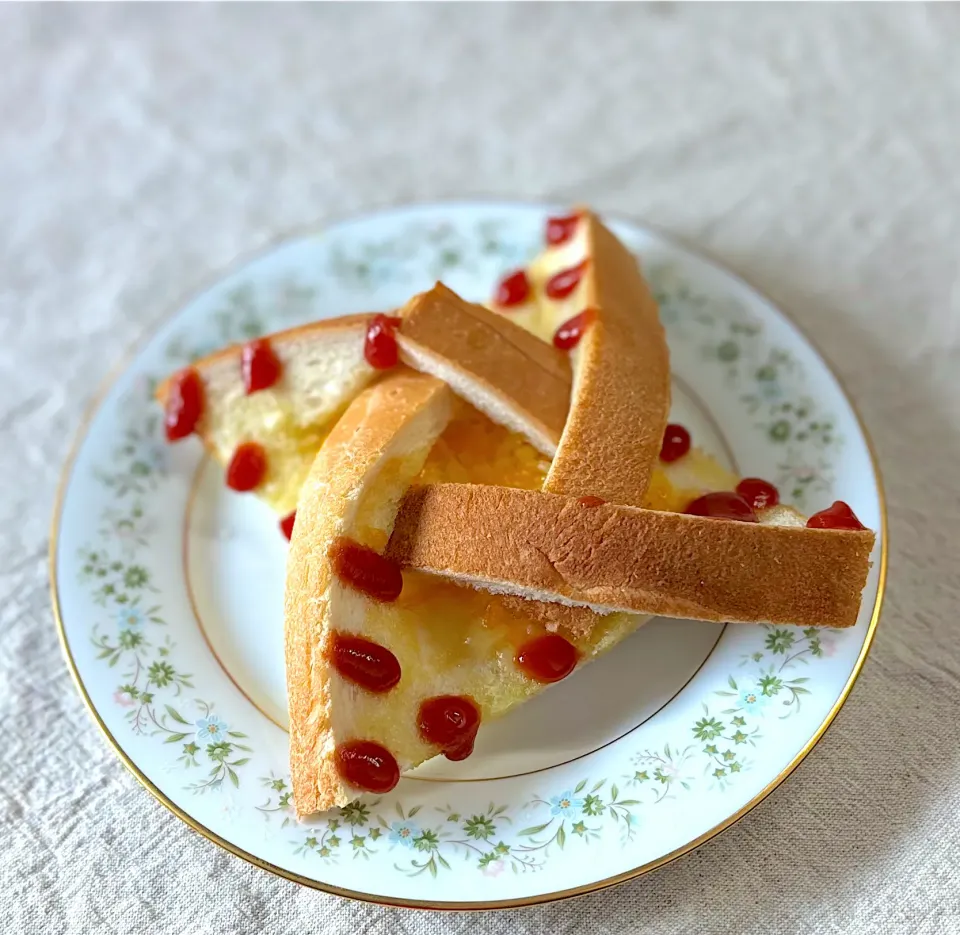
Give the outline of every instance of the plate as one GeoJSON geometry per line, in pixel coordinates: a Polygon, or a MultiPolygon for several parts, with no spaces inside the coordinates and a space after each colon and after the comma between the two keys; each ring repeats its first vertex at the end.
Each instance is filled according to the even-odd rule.
{"type": "Polygon", "coordinates": [[[531,904],[595,890],[662,865],[727,828],[778,785],[814,746],[845,700],[864,661],[878,621],[886,564],[885,512],[880,479],[862,424],[826,363],[792,323],[742,281],[647,229],[615,220],[611,226],[640,257],[661,305],[674,371],[674,418],[689,426],[696,440],[743,473],[773,479],[787,501],[810,513],[842,497],[879,537],[857,627],[842,631],[654,620],[609,655],[483,731],[474,756],[459,764],[436,760],[404,779],[389,796],[363,799],[300,824],[289,801],[281,603],[286,545],[269,510],[252,497],[231,493],[196,441],[166,446],[152,392],[159,378],[218,347],[312,319],[395,307],[439,278],[469,299],[483,301],[500,275],[528,261],[539,249],[548,206],[472,203],[413,207],[367,216],[283,243],[229,273],[182,307],[135,355],[85,423],[63,478],[50,550],[53,600],[63,648],[82,697],[113,748],[149,791],[208,839],[259,866],[314,888],[381,903],[432,908],[489,908],[531,904]]]}

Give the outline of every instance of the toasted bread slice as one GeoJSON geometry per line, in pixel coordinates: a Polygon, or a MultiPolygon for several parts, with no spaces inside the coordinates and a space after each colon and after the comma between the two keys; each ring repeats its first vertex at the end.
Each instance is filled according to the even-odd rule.
{"type": "Polygon", "coordinates": [[[581,209],[575,234],[561,246],[547,248],[528,270],[532,299],[518,310],[503,309],[504,314],[550,341],[559,326],[589,308],[597,315],[571,354],[574,372],[573,396],[565,429],[544,488],[549,492],[571,495],[595,495],[614,503],[642,505],[659,454],[670,406],[670,380],[669,357],[658,307],[634,257],[591,211],[581,209]],[[550,298],[548,283],[565,270],[572,270],[585,263],[578,284],[563,298],[550,298]]]}
{"type": "Polygon", "coordinates": [[[388,549],[389,556],[404,565],[498,593],[589,607],[599,612],[624,611],[716,621],[767,622],[817,627],[849,627],[856,622],[874,540],[874,532],[807,529],[797,512],[778,506],[758,523],[737,522],[609,504],[588,507],[575,498],[476,485],[444,484],[416,489],[404,499],[388,549]]]}
{"type": "Polygon", "coordinates": [[[497,717],[546,687],[523,674],[514,661],[519,647],[550,632],[563,631],[585,662],[614,645],[643,622],[641,616],[613,614],[598,620],[592,610],[496,596],[411,571],[403,571],[403,588],[395,602],[381,603],[339,581],[334,572],[329,549],[342,536],[379,551],[387,544],[398,503],[408,484],[419,477],[461,470],[472,479],[482,469],[538,487],[544,474],[532,471],[526,460],[508,452],[496,431],[471,431],[486,417],[463,415],[464,406],[441,381],[400,368],[360,394],[333,429],[319,453],[302,492],[290,550],[285,601],[286,652],[290,718],[293,802],[301,815],[349,802],[362,790],[343,781],[337,765],[337,749],[355,740],[374,742],[388,751],[403,772],[441,752],[423,739],[417,727],[419,706],[427,699],[452,695],[470,698],[484,721],[497,717]],[[389,650],[400,664],[401,680],[386,694],[372,694],[345,678],[330,662],[337,634],[360,637],[389,650]],[[464,418],[466,428],[451,433],[464,418]]]}
{"type": "Polygon", "coordinates": [[[403,369],[392,372],[386,379],[360,394],[341,417],[319,452],[302,493],[291,541],[285,597],[285,644],[290,730],[290,749],[293,796],[298,813],[305,814],[349,801],[356,793],[343,785],[333,757],[338,740],[365,733],[364,693],[339,676],[329,664],[328,654],[335,632],[365,633],[369,598],[341,583],[333,571],[329,549],[343,535],[375,550],[383,549],[401,495],[422,467],[430,449],[452,415],[452,394],[441,381],[403,369]]]}
{"type": "Polygon", "coordinates": [[[397,336],[403,360],[414,368],[444,380],[453,390],[498,423],[527,436],[539,451],[554,456],[566,421],[571,391],[571,371],[568,356],[490,309],[466,302],[440,282],[433,289],[414,297],[400,313],[401,323],[397,336]]]}
{"type": "MultiPolygon", "coordinates": [[[[276,385],[246,396],[241,367],[242,344],[226,348],[193,363],[204,384],[204,413],[196,431],[207,449],[222,464],[227,465],[241,441],[259,442],[267,453],[267,474],[256,493],[282,515],[293,510],[302,484],[329,428],[351,400],[379,374],[363,359],[364,336],[372,315],[353,315],[314,323],[273,334],[267,339],[283,370],[276,385]]],[[[159,385],[155,397],[165,407],[172,377],[159,385]]]]}
{"type": "MultiPolygon", "coordinates": [[[[369,365],[364,356],[364,337],[373,315],[358,315],[324,321],[272,335],[266,339],[283,368],[277,384],[246,396],[241,369],[241,344],[217,352],[193,364],[204,384],[204,414],[196,430],[210,452],[226,466],[241,442],[258,442],[266,453],[267,473],[255,492],[282,515],[292,511],[311,465],[331,425],[361,389],[384,374],[369,365]]],[[[440,375],[458,393],[497,422],[525,434],[539,450],[551,456],[559,441],[570,400],[570,367],[565,355],[487,309],[466,303],[441,285],[411,300],[403,310],[397,339],[404,360],[415,368],[440,375]]],[[[166,405],[172,377],[160,385],[155,396],[162,405],[166,405]]]]}

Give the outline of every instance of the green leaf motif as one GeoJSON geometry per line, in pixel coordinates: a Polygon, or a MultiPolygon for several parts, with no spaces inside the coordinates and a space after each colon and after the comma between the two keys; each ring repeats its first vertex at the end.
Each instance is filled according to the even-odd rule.
{"type": "Polygon", "coordinates": [[[782,628],[778,628],[767,634],[765,641],[766,648],[772,652],[778,654],[785,654],[793,645],[796,638],[793,632],[782,628]]]}
{"type": "Polygon", "coordinates": [[[165,708],[166,713],[175,721],[180,724],[189,725],[189,722],[184,719],[171,705],[167,704],[165,708]]]}
{"type": "Polygon", "coordinates": [[[723,723],[713,717],[705,717],[697,721],[693,729],[693,733],[696,738],[700,740],[711,740],[719,736],[723,733],[724,727],[723,723]]]}

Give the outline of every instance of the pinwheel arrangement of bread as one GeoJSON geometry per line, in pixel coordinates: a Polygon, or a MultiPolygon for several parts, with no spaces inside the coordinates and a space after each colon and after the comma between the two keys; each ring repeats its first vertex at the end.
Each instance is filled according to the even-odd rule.
{"type": "Polygon", "coordinates": [[[158,390],[169,441],[195,434],[225,469],[225,482],[236,491],[253,491],[278,513],[280,530],[290,539],[285,596],[285,644],[293,802],[301,817],[394,788],[401,774],[440,754],[457,761],[470,756],[478,729],[615,646],[652,616],[847,628],[856,622],[875,537],[841,501],[808,518],[780,503],[776,488],[760,478],[740,479],[693,445],[685,427],[669,424],[670,360],[655,302],[635,258],[591,212],[548,219],[545,250],[528,268],[503,278],[489,307],[470,304],[440,283],[392,313],[356,315],[316,322],[218,352],[171,376],[158,390]]]}

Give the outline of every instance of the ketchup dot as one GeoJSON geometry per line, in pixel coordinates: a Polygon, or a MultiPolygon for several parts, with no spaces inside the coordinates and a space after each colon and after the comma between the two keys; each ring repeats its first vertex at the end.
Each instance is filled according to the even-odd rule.
{"type": "Polygon", "coordinates": [[[708,493],[696,499],[684,511],[688,514],[711,518],[733,520],[744,522],[757,523],[758,519],[750,505],[737,493],[724,491],[708,493]]]}
{"type": "Polygon", "coordinates": [[[504,307],[516,306],[525,302],[530,295],[530,285],[525,271],[519,270],[503,278],[498,286],[495,299],[497,304],[504,307]]]}
{"type": "Polygon", "coordinates": [[[330,657],[334,668],[346,679],[373,693],[385,693],[397,685],[401,677],[401,667],[395,655],[388,649],[374,642],[359,637],[338,633],[333,635],[330,657]]]}
{"type": "Polygon", "coordinates": [[[848,504],[842,501],[835,501],[830,507],[819,512],[810,517],[806,524],[808,528],[823,529],[852,530],[862,530],[866,528],[858,519],[848,504]]]}
{"type": "Polygon", "coordinates": [[[226,485],[237,492],[246,492],[254,489],[260,484],[266,472],[267,464],[265,452],[261,445],[255,442],[245,442],[238,446],[227,469],[226,476],[226,485]]]}
{"type": "Polygon", "coordinates": [[[480,725],[481,717],[479,709],[471,698],[464,696],[445,695],[428,698],[421,703],[418,714],[418,729],[425,742],[438,746],[448,759],[458,761],[467,758],[473,751],[476,736],[480,725]]]}
{"type": "Polygon", "coordinates": [[[591,495],[585,495],[578,498],[577,502],[581,505],[590,508],[595,508],[607,502],[602,498],[591,495]]]}
{"type": "Polygon", "coordinates": [[[579,659],[579,653],[575,646],[559,634],[548,633],[525,644],[518,650],[516,657],[517,665],[526,676],[540,682],[549,683],[560,681],[573,671],[579,659]]]}
{"type": "Polygon", "coordinates": [[[564,299],[572,293],[579,283],[589,263],[589,259],[585,259],[578,264],[557,273],[548,280],[545,287],[545,294],[550,298],[556,300],[564,299]]]}
{"type": "Polygon", "coordinates": [[[195,368],[186,368],[175,375],[171,382],[166,401],[164,418],[166,438],[170,441],[175,441],[188,436],[194,432],[202,415],[204,404],[204,393],[202,380],[195,368]]]}
{"type": "Polygon", "coordinates": [[[279,378],[281,371],[281,364],[267,339],[254,339],[243,346],[241,357],[241,368],[245,389],[247,395],[273,386],[279,378]]]}
{"type": "Polygon", "coordinates": [[[395,330],[400,322],[399,318],[377,313],[369,324],[365,335],[364,354],[365,358],[370,365],[376,369],[390,369],[398,363],[399,354],[395,334],[395,330]]]}
{"type": "Polygon", "coordinates": [[[289,542],[291,538],[296,516],[296,511],[293,511],[279,521],[280,530],[289,542]]]}
{"type": "Polygon", "coordinates": [[[558,217],[551,217],[547,219],[545,237],[547,244],[551,246],[558,246],[568,241],[573,236],[580,218],[578,214],[573,214],[568,216],[558,217]]]}
{"type": "Polygon", "coordinates": [[[770,483],[760,478],[746,478],[737,483],[736,492],[756,511],[761,511],[776,506],[779,502],[779,493],[776,487],[770,483]]]}
{"type": "Polygon", "coordinates": [[[336,748],[334,756],[337,769],[342,779],[347,783],[361,790],[377,794],[383,794],[393,789],[399,781],[400,773],[397,761],[387,749],[371,741],[355,740],[341,744],[336,748]]]}
{"type": "Polygon", "coordinates": [[[338,537],[332,545],[329,554],[335,573],[342,583],[382,603],[390,603],[398,598],[402,590],[403,580],[400,565],[382,556],[374,550],[346,537],[338,537]]]}
{"type": "Polygon", "coordinates": [[[660,460],[666,463],[672,463],[687,454],[691,447],[691,437],[689,431],[680,424],[667,424],[659,457],[660,460]]]}
{"type": "Polygon", "coordinates": [[[561,350],[570,350],[577,346],[588,328],[596,320],[597,314],[595,309],[588,308],[559,326],[553,338],[553,345],[561,350]]]}

